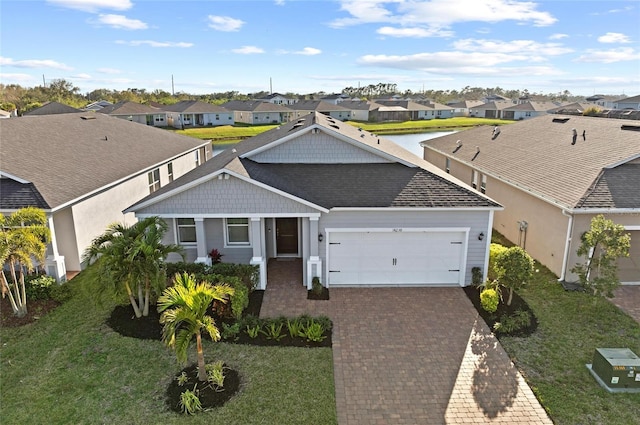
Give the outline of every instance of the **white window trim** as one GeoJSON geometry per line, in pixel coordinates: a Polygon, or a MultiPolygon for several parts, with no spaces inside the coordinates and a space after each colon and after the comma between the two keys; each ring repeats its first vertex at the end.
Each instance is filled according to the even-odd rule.
{"type": "MultiPolygon", "coordinates": [[[[175,236],[176,244],[180,245],[181,246],[196,246],[197,244],[197,235],[195,219],[193,219],[194,221],[193,225],[184,225],[179,224],[179,220],[182,218],[176,218],[175,220],[174,218],[175,224],[175,236]],[[193,227],[196,236],[196,240],[192,242],[184,242],[180,240],[180,228],[182,227],[193,227]]],[[[187,219],[186,216],[185,219],[187,219]]]]}
{"type": "Polygon", "coordinates": [[[252,247],[251,232],[251,220],[248,218],[246,218],[247,222],[246,227],[247,225],[248,242],[229,242],[228,237],[228,230],[229,226],[236,226],[238,227],[246,225],[242,224],[233,224],[229,225],[227,219],[228,218],[224,218],[223,223],[224,245],[225,248],[247,248],[252,247]]]}
{"type": "Polygon", "coordinates": [[[485,174],[482,174],[481,178],[480,189],[481,193],[486,193],[486,189],[487,177],[485,174]]]}
{"type": "Polygon", "coordinates": [[[157,168],[153,170],[148,172],[147,176],[147,180],[153,179],[152,182],[148,182],[149,192],[153,193],[161,188],[160,172],[159,168],[157,168]],[[157,181],[155,178],[157,175],[157,181]]]}
{"type": "Polygon", "coordinates": [[[477,170],[472,170],[472,187],[475,189],[479,188],[478,187],[478,174],[477,170]]]}

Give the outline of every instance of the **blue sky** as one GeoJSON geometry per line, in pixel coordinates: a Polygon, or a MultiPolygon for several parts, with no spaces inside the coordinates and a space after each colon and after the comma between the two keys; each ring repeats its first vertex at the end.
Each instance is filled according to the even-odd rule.
{"type": "Polygon", "coordinates": [[[239,1],[57,0],[38,1],[2,0],[0,4],[0,82],[32,87],[59,77],[70,81],[85,93],[97,88],[121,89],[136,88],[171,90],[172,74],[176,92],[207,93],[235,90],[243,93],[270,90],[270,78],[274,92],[339,92],[343,87],[394,82],[400,90],[461,89],[466,86],[497,87],[543,93],[568,90],[573,94],[640,95],[640,1],[390,0],[290,1],[284,0],[239,1]]]}

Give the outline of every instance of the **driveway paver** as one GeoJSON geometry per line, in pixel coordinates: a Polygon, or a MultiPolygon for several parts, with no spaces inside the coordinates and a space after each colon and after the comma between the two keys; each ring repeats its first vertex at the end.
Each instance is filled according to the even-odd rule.
{"type": "Polygon", "coordinates": [[[479,316],[461,288],[331,288],[331,301],[308,301],[298,273],[303,265],[292,262],[287,265],[270,264],[268,285],[263,302],[261,316],[297,315],[303,313],[328,315],[334,322],[333,351],[335,390],[338,421],[339,425],[370,424],[526,424],[553,424],[526,383],[496,339],[479,316]]]}

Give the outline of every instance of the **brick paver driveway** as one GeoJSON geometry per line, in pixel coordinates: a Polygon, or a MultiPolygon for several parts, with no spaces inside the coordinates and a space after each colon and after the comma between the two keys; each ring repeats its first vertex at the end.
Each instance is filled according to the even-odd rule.
{"type": "Polygon", "coordinates": [[[261,316],[295,315],[304,312],[312,314],[327,314],[334,321],[333,348],[335,384],[338,421],[340,425],[383,424],[528,424],[535,425],[552,423],[519,373],[460,288],[331,288],[331,301],[306,301],[306,292],[295,278],[280,276],[274,271],[274,280],[270,279],[263,303],[261,316]]]}

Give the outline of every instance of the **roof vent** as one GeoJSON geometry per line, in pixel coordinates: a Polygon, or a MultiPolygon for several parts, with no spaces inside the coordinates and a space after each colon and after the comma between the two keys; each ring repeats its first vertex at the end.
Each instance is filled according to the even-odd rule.
{"type": "Polygon", "coordinates": [[[636,131],[640,131],[640,126],[638,125],[622,125],[620,130],[636,131]]]}
{"type": "Polygon", "coordinates": [[[569,118],[553,118],[552,122],[557,123],[565,123],[571,119],[569,118]]]}
{"type": "Polygon", "coordinates": [[[572,130],[573,135],[572,138],[572,145],[575,145],[577,140],[577,131],[574,127],[572,130]]]}
{"type": "Polygon", "coordinates": [[[462,140],[457,140],[456,144],[456,148],[453,151],[453,153],[455,153],[459,150],[460,150],[463,145],[461,141],[462,140]]]}
{"type": "Polygon", "coordinates": [[[480,153],[480,149],[479,146],[476,146],[476,152],[472,159],[470,160],[473,161],[477,158],[480,153]]]}
{"type": "Polygon", "coordinates": [[[330,128],[331,127],[338,129],[339,129],[339,126],[338,126],[334,124],[330,124],[330,128]]]}
{"type": "Polygon", "coordinates": [[[84,120],[95,120],[96,118],[96,116],[92,116],[85,115],[81,116],[81,119],[84,120]]]}

